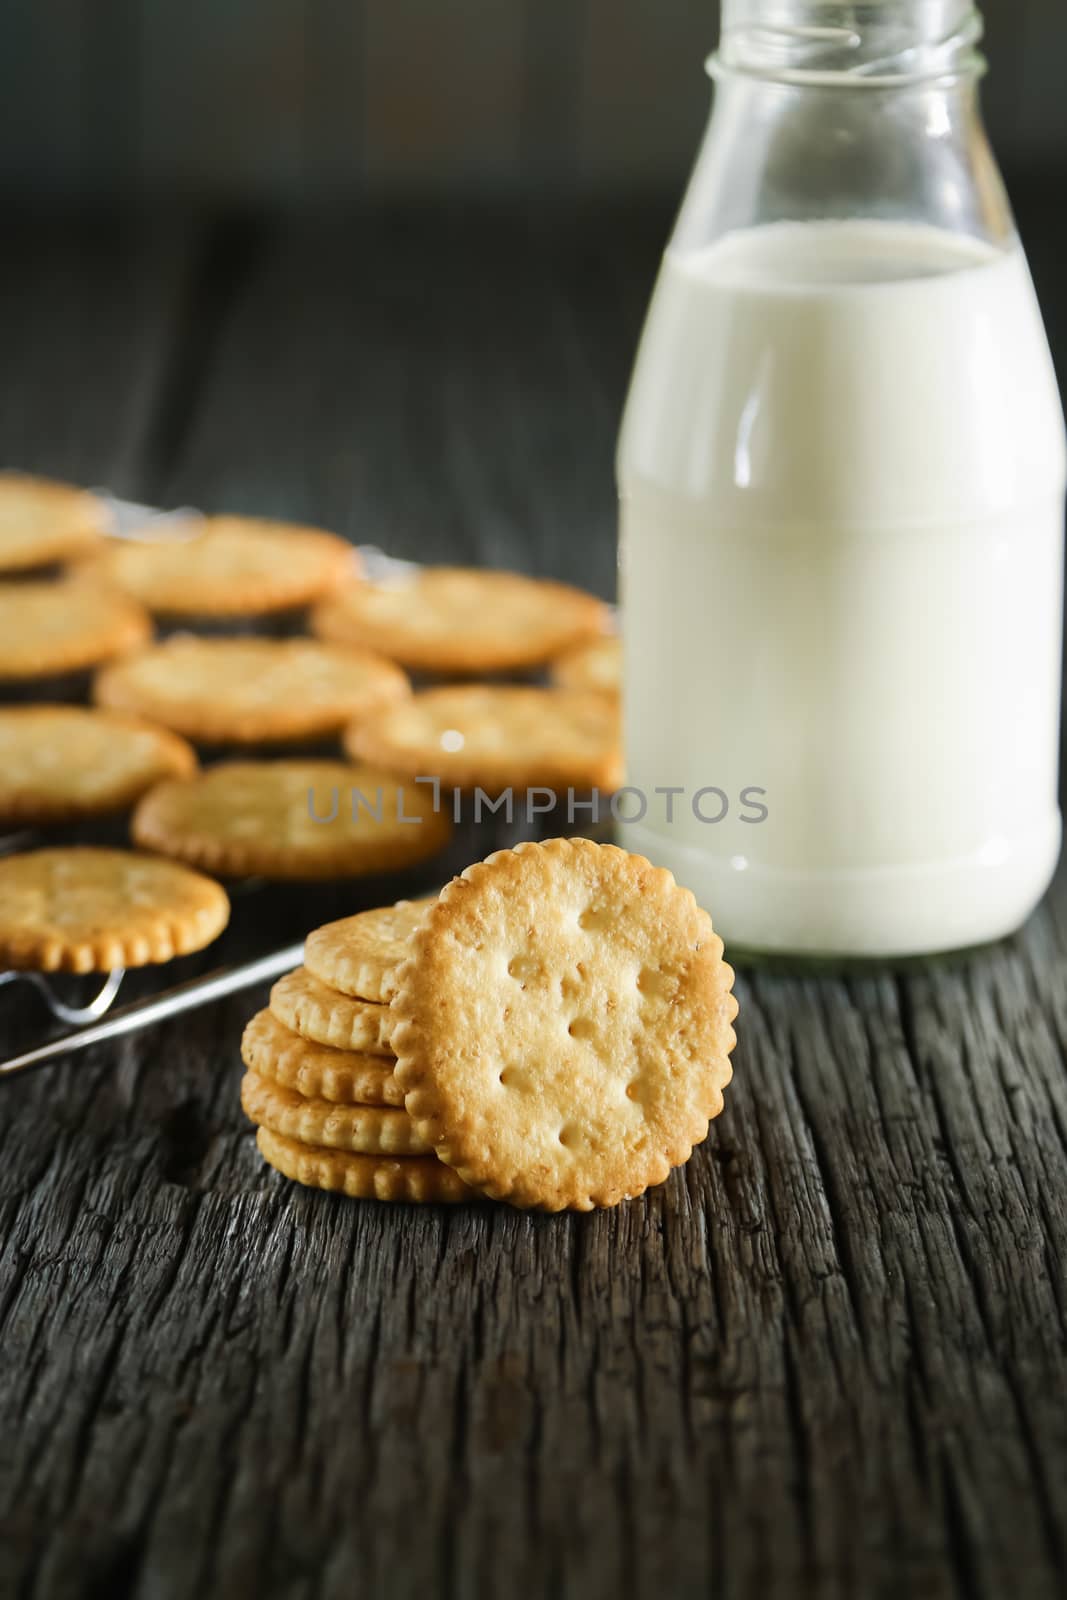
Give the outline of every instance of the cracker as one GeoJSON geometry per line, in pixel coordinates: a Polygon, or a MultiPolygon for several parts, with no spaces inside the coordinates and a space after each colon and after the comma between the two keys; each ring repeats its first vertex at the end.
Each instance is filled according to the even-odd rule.
{"type": "Polygon", "coordinates": [[[59,823],[128,809],[153,784],[169,776],[183,776],[197,769],[194,750],[176,735],[131,717],[73,706],[36,705],[0,707],[0,826],[30,822],[37,824],[59,823]]]}
{"type": "Polygon", "coordinates": [[[0,679],[21,680],[60,675],[90,668],[144,645],[151,636],[151,622],[144,609],[124,596],[104,590],[77,576],[49,582],[24,581],[0,582],[0,679]]]}
{"type": "Polygon", "coordinates": [[[590,643],[581,645],[561,656],[550,665],[550,676],[553,684],[561,688],[588,691],[617,696],[621,693],[622,665],[622,641],[616,636],[606,636],[590,643]]]}
{"type": "Polygon", "coordinates": [[[615,1204],[663,1181],[706,1135],[731,1075],[732,975],[708,916],[671,876],[640,857],[584,839],[560,839],[497,853],[450,882],[412,937],[412,954],[399,973],[392,1040],[407,1110],[437,1153],[472,1187],[517,1205],[553,1211],[615,1204]]]}
{"type": "Polygon", "coordinates": [[[529,578],[515,573],[444,567],[413,567],[397,576],[352,584],[316,608],[312,618],[313,631],[326,639],[353,643],[382,652],[411,669],[441,674],[515,671],[537,667],[572,646],[604,632],[609,614],[606,606],[592,595],[558,582],[529,578]]]}
{"type": "Polygon", "coordinates": [[[248,617],[301,607],[329,593],[359,570],[358,554],[344,539],[316,529],[237,516],[213,516],[192,521],[184,528],[176,527],[169,538],[117,543],[92,563],[96,574],[160,615],[195,617],[248,617]]]}
{"type": "Polygon", "coordinates": [[[338,733],[346,724],[410,693],[407,677],[394,663],[369,653],[306,639],[217,638],[177,635],[103,670],[96,678],[93,695],[98,704],[147,716],[201,743],[232,745],[315,740],[338,733]]]}
{"type": "Polygon", "coordinates": [[[71,847],[37,850],[0,859],[0,968],[81,973],[165,962],[210,944],[227,924],[230,904],[223,889],[211,880],[174,863],[121,850],[71,847]]]}
{"type": "Polygon", "coordinates": [[[394,1077],[394,1058],[354,1051],[345,1051],[311,1043],[284,1025],[268,1010],[261,1010],[245,1027],[240,1050],[245,1066],[273,1082],[308,1099],[323,1099],[338,1103],[403,1107],[404,1095],[394,1077]]]}
{"type": "Polygon", "coordinates": [[[622,755],[618,708],[603,695],[573,691],[497,685],[464,685],[431,689],[377,712],[346,730],[344,744],[348,754],[409,778],[434,776],[450,787],[498,792],[508,787],[544,786],[557,790],[614,790],[622,780],[622,755]]]}
{"type": "Polygon", "coordinates": [[[0,476],[0,571],[9,572],[25,570],[81,556],[96,547],[108,525],[107,509],[103,502],[89,492],[47,479],[14,472],[2,472],[0,476]]]}
{"type": "Polygon", "coordinates": [[[388,1157],[345,1152],[306,1145],[260,1126],[257,1133],[257,1147],[266,1162],[287,1177],[304,1186],[342,1193],[354,1199],[431,1204],[449,1204],[477,1200],[452,1170],[431,1156],[388,1157]]]}
{"type": "Polygon", "coordinates": [[[301,967],[279,979],[271,990],[270,1008],[275,1017],[287,1027],[309,1041],[343,1050],[359,1051],[382,1056],[392,1056],[390,1037],[393,1019],[388,1006],[343,995],[331,989],[301,967]]]}
{"type": "Polygon", "coordinates": [[[370,1001],[389,1002],[394,991],[396,970],[408,954],[408,939],[433,899],[401,900],[395,904],[366,911],[326,924],[309,934],[305,942],[305,967],[308,973],[335,990],[370,1001]]]}
{"type": "Polygon", "coordinates": [[[246,1116],[257,1125],[304,1144],[357,1153],[400,1156],[433,1154],[430,1147],[421,1137],[404,1109],[391,1107],[340,1104],[321,1098],[306,1098],[254,1072],[248,1071],[241,1082],[241,1103],[246,1116]]]}
{"type": "Polygon", "coordinates": [[[310,880],[384,872],[408,866],[436,854],[451,836],[451,823],[444,810],[434,811],[432,793],[424,786],[400,785],[387,775],[338,762],[289,760],[265,762],[223,762],[192,778],[161,783],[141,800],[133,816],[132,833],[139,844],[223,875],[253,875],[276,879],[310,880]]]}

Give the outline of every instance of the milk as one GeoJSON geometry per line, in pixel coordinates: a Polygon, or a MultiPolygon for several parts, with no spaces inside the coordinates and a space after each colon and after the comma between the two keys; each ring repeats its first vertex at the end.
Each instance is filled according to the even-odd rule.
{"type": "Polygon", "coordinates": [[[927,227],[863,221],[775,224],[733,234],[702,250],[667,253],[639,354],[620,441],[621,573],[629,814],[620,842],[670,868],[709,910],[726,940],[766,949],[868,956],[925,952],[990,940],[1018,927],[1048,885],[1061,844],[1057,793],[1065,444],[1054,374],[1024,256],[927,227]]]}

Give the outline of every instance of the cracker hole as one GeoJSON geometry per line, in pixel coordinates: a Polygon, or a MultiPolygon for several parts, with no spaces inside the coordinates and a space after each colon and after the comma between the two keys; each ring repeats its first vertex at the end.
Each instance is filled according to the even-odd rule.
{"type": "Polygon", "coordinates": [[[653,967],[645,966],[640,971],[637,978],[637,989],[646,998],[670,999],[676,991],[677,981],[673,974],[653,967]]]}
{"type": "Polygon", "coordinates": [[[571,1037],[579,1040],[592,1038],[596,1031],[596,1025],[591,1018],[578,1016],[574,1018],[568,1025],[568,1033],[571,1037]]]}
{"type": "Polygon", "coordinates": [[[625,1094],[627,1099],[636,1104],[645,1104],[647,1097],[646,1088],[641,1078],[634,1078],[625,1086],[625,1094]]]}
{"type": "Polygon", "coordinates": [[[560,1145],[566,1148],[575,1148],[580,1142],[580,1131],[575,1124],[566,1124],[559,1130],[558,1137],[560,1145]]]}
{"type": "Polygon", "coordinates": [[[578,915],[578,925],[585,931],[607,931],[614,925],[614,917],[607,907],[588,906],[578,915]]]}
{"type": "Polygon", "coordinates": [[[507,969],[508,975],[520,982],[524,982],[537,976],[540,970],[539,963],[532,957],[521,955],[515,955],[509,961],[507,969]]]}
{"type": "Polygon", "coordinates": [[[523,1089],[526,1085],[526,1078],[521,1069],[513,1066],[507,1066],[500,1071],[499,1082],[503,1087],[513,1089],[523,1089]]]}

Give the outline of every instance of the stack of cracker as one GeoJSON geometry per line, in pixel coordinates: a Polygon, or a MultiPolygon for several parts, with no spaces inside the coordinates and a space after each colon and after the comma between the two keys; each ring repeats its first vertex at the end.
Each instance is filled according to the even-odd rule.
{"type": "Polygon", "coordinates": [[[708,916],[669,873],[619,849],[578,838],[524,843],[465,870],[433,901],[405,903],[331,924],[308,937],[303,968],[283,979],[244,1035],[244,1109],[259,1126],[259,1148],[267,1161],[301,1183],[379,1199],[458,1200],[477,1195],[548,1211],[613,1205],[661,1182],[688,1158],[722,1108],[734,1043],[732,973],[708,916]]]}
{"type": "Polygon", "coordinates": [[[407,940],[432,901],[402,902],[320,927],[306,939],[305,965],[282,978],[272,989],[269,1007],[252,1018],[242,1038],[242,1057],[247,1068],[241,1092],[243,1110],[258,1128],[257,1144],[266,1162],[303,1185],[340,1191],[354,1198],[423,1202],[453,1202],[473,1197],[469,1189],[448,1166],[440,1162],[405,1110],[390,1043],[393,1017],[388,1003],[396,970],[406,956],[407,940]]]}

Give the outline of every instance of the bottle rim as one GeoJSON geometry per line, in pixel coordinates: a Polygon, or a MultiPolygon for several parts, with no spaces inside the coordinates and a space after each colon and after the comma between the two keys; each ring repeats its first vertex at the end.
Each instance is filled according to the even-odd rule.
{"type": "Polygon", "coordinates": [[[865,39],[858,29],[843,24],[822,26],[782,23],[751,23],[724,30],[718,49],[705,60],[706,71],[713,80],[748,77],[789,86],[865,90],[947,86],[958,81],[983,75],[988,65],[978,46],[984,31],[981,15],[973,9],[958,26],[939,38],[913,43],[900,49],[871,56],[859,55],[865,39]],[[850,63],[849,52],[857,54],[850,63]]]}

